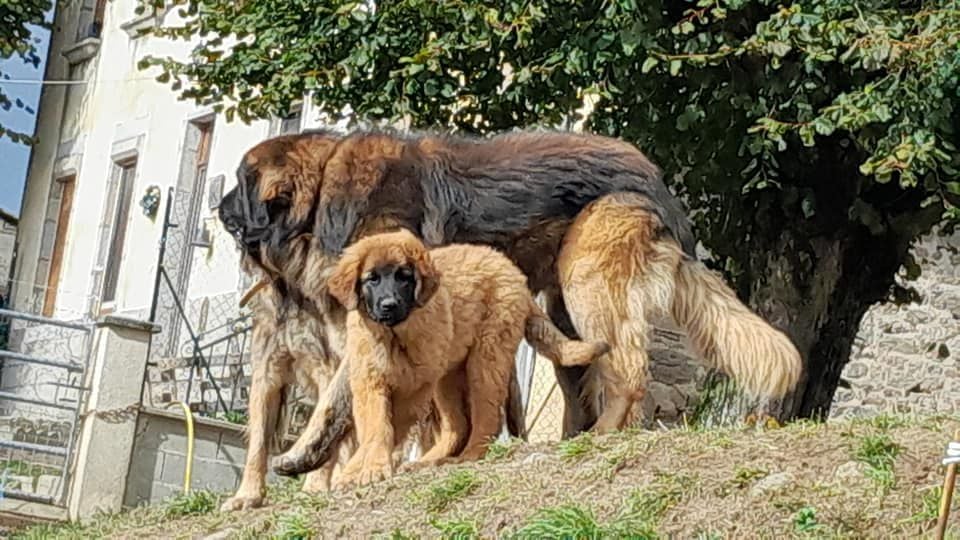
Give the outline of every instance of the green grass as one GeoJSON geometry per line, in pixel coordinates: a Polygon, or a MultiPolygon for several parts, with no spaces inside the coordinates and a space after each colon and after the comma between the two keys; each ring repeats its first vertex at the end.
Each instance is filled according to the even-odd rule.
{"type": "Polygon", "coordinates": [[[4,471],[8,471],[13,474],[37,478],[42,475],[60,475],[60,470],[55,467],[29,463],[19,460],[4,460],[0,462],[0,472],[4,471]]]}
{"type": "Polygon", "coordinates": [[[879,415],[869,418],[868,422],[875,427],[885,431],[905,426],[909,424],[907,418],[901,415],[885,414],[879,414],[879,415]]]}
{"type": "Polygon", "coordinates": [[[218,413],[215,417],[216,419],[228,422],[229,423],[241,425],[246,425],[248,422],[248,417],[246,413],[238,411],[229,411],[222,413],[218,413]]]}
{"type": "Polygon", "coordinates": [[[512,437],[504,442],[497,440],[490,444],[484,457],[484,461],[490,462],[509,458],[519,446],[520,446],[525,442],[519,438],[512,437]]]}
{"type": "Polygon", "coordinates": [[[572,438],[561,441],[557,446],[557,451],[560,457],[564,459],[575,459],[584,456],[597,448],[592,432],[584,432],[572,438]]]}
{"type": "Polygon", "coordinates": [[[600,523],[591,510],[573,504],[542,509],[529,521],[509,537],[517,540],[562,539],[592,539],[619,538],[635,540],[652,540],[658,537],[654,528],[639,515],[625,511],[607,523],[600,523]]]}
{"type": "Polygon", "coordinates": [[[636,540],[650,540],[658,538],[657,527],[664,514],[673,506],[682,500],[684,492],[691,489],[694,484],[694,478],[684,475],[658,474],[654,483],[648,488],[635,490],[625,501],[620,511],[615,517],[604,523],[599,522],[590,509],[571,504],[541,510],[511,537],[519,539],[535,539],[543,538],[576,539],[626,538],[636,540]]]}
{"type": "Polygon", "coordinates": [[[443,539],[448,540],[471,540],[480,538],[476,521],[461,519],[455,519],[453,520],[431,520],[430,525],[435,528],[443,539]]]}
{"type": "Polygon", "coordinates": [[[515,540],[556,538],[587,539],[600,538],[603,530],[591,510],[574,505],[566,505],[557,507],[541,509],[528,523],[515,532],[512,536],[515,540]]]}
{"type": "Polygon", "coordinates": [[[85,538],[83,528],[77,524],[52,524],[45,523],[36,525],[17,532],[11,536],[11,540],[49,540],[54,538],[71,539],[85,538]]]}
{"type": "Polygon", "coordinates": [[[877,435],[865,435],[860,439],[860,443],[855,452],[855,459],[868,466],[867,475],[885,489],[891,487],[895,484],[894,464],[897,457],[902,451],[902,447],[892,441],[886,433],[877,435]]]}
{"type": "Polygon", "coordinates": [[[764,470],[746,467],[744,468],[738,468],[735,473],[733,483],[737,488],[742,489],[752,484],[755,480],[767,476],[768,472],[764,470]]]}
{"type": "MultiPolygon", "coordinates": [[[[907,523],[926,523],[935,522],[939,516],[939,509],[943,491],[943,487],[938,485],[924,489],[917,502],[918,509],[915,513],[904,521],[907,523]]],[[[956,507],[956,498],[953,506],[956,507]]],[[[955,510],[950,513],[953,514],[955,510]]]]}
{"type": "Polygon", "coordinates": [[[310,527],[310,523],[308,517],[298,511],[290,511],[276,515],[273,519],[273,529],[270,537],[275,540],[302,540],[317,537],[316,532],[310,527]]]}
{"type": "Polygon", "coordinates": [[[481,483],[476,472],[469,470],[458,470],[443,478],[432,483],[422,490],[415,492],[412,496],[413,501],[417,504],[424,507],[426,511],[433,513],[443,512],[452,504],[473,492],[481,483]]]}
{"type": "Polygon", "coordinates": [[[793,518],[794,530],[798,533],[806,533],[813,532],[821,528],[821,526],[817,518],[816,509],[807,505],[797,511],[793,518]]]}
{"type": "Polygon", "coordinates": [[[655,481],[648,488],[634,490],[626,501],[626,513],[649,524],[655,524],[659,521],[669,508],[681,501],[685,492],[691,489],[696,481],[689,475],[658,473],[655,481]]]}
{"type": "Polygon", "coordinates": [[[207,514],[217,509],[219,502],[219,495],[210,491],[204,490],[196,490],[185,494],[181,494],[174,497],[165,504],[165,515],[170,518],[176,517],[207,514]]]}

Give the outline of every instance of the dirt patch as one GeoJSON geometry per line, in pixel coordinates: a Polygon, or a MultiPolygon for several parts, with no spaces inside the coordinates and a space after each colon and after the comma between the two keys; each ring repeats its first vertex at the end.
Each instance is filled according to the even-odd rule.
{"type": "MultiPolygon", "coordinates": [[[[208,513],[171,519],[159,508],[146,508],[104,518],[96,525],[44,531],[44,537],[176,538],[303,538],[430,538],[657,537],[702,538],[914,538],[928,536],[936,518],[937,487],[943,478],[939,460],[949,436],[960,424],[957,417],[887,418],[820,424],[799,423],[778,429],[636,431],[598,438],[587,437],[557,444],[523,445],[496,449],[499,457],[473,465],[443,468],[397,477],[377,485],[349,492],[317,496],[299,495],[295,481],[271,487],[271,506],[237,514],[208,513]]],[[[951,519],[954,537],[960,537],[960,513],[951,519]]]]}

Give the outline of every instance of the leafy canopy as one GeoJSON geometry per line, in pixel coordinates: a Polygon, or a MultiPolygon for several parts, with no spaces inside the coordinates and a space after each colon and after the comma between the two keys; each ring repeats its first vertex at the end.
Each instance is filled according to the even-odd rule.
{"type": "Polygon", "coordinates": [[[597,101],[586,128],[634,141],[673,177],[679,173],[684,180],[675,186],[693,209],[700,236],[734,275],[758,246],[770,245],[786,229],[805,239],[865,228],[875,235],[895,234],[925,209],[960,216],[951,202],[960,191],[957,151],[960,8],[957,1],[887,1],[805,0],[786,5],[768,0],[720,0],[641,2],[635,0],[553,1],[386,0],[378,2],[286,0],[177,0],[184,22],[151,31],[162,38],[198,40],[189,58],[144,58],[140,67],[160,69],[158,80],[169,83],[180,95],[246,120],[285,112],[291,103],[309,94],[327,113],[336,114],[347,104],[362,118],[409,118],[415,126],[442,126],[470,132],[487,132],[534,124],[559,124],[574,117],[588,95],[597,101]]]}
{"type": "MultiPolygon", "coordinates": [[[[37,48],[41,39],[33,34],[36,28],[50,28],[50,23],[45,20],[45,13],[53,7],[54,0],[0,0],[0,61],[18,58],[38,69],[41,61],[37,48]]],[[[0,108],[8,112],[15,106],[31,114],[35,113],[33,109],[19,98],[9,96],[4,91],[3,80],[7,80],[11,77],[0,68],[0,108]]],[[[0,138],[5,136],[16,142],[29,143],[32,139],[30,135],[6,128],[0,123],[0,138]]]]}

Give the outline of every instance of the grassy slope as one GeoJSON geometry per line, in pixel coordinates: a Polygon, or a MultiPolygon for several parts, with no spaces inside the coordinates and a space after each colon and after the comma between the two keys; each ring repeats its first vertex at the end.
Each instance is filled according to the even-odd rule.
{"type": "MultiPolygon", "coordinates": [[[[218,538],[364,538],[509,537],[532,538],[775,538],[928,538],[936,517],[942,471],[939,460],[949,435],[960,426],[960,417],[883,417],[870,420],[819,425],[800,423],[777,429],[681,430],[625,433],[603,438],[582,437],[554,445],[515,444],[495,447],[484,463],[399,476],[381,484],[346,493],[318,496],[299,495],[296,481],[272,486],[270,506],[237,514],[220,514],[216,509],[220,495],[200,491],[163,505],[98,518],[86,526],[42,527],[21,531],[22,538],[202,538],[211,534],[218,538]]],[[[949,538],[960,538],[960,509],[954,514],[949,538]]]]}

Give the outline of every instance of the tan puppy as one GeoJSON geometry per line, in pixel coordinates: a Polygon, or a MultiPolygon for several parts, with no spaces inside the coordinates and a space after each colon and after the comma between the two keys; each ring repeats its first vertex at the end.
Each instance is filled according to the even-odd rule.
{"type": "Polygon", "coordinates": [[[408,230],[369,236],[348,247],[328,282],[329,293],[347,308],[346,352],[359,446],[335,484],[368,483],[393,475],[392,450],[428,411],[432,398],[440,421],[440,433],[432,448],[421,458],[424,463],[475,460],[483,456],[489,443],[499,433],[516,349],[524,336],[542,353],[559,365],[586,365],[608,350],[606,343],[570,341],[558,331],[534,302],[524,274],[504,255],[489,247],[460,244],[429,250],[408,230]]]}

